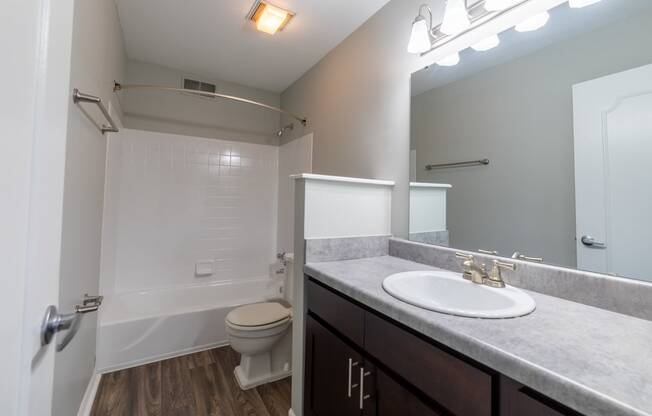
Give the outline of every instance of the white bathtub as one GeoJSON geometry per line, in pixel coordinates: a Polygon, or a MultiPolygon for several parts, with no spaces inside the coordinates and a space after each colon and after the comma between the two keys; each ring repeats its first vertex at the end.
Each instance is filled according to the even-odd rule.
{"type": "Polygon", "coordinates": [[[252,280],[219,282],[209,285],[126,293],[105,298],[101,309],[98,335],[96,368],[102,372],[124,368],[227,344],[224,320],[230,310],[240,305],[279,298],[282,280],[266,278],[252,280]]]}

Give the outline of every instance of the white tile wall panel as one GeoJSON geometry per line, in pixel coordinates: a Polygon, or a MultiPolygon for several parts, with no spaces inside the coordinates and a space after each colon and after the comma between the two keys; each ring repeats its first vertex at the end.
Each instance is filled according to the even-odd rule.
{"type": "Polygon", "coordinates": [[[276,245],[278,171],[278,147],[123,129],[110,138],[107,167],[106,205],[104,219],[102,279],[102,293],[109,294],[227,280],[241,280],[267,276],[269,263],[274,260],[276,245]],[[195,261],[207,259],[214,260],[214,272],[212,276],[195,277],[195,261]]]}

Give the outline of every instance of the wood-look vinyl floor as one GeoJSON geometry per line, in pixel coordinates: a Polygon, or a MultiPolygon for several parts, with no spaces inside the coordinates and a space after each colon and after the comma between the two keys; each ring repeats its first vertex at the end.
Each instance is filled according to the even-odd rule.
{"type": "Polygon", "coordinates": [[[290,378],[243,391],[238,387],[233,371],[239,362],[239,355],[229,347],[223,347],[102,375],[91,413],[92,416],[271,416],[287,416],[290,405],[290,378]]]}

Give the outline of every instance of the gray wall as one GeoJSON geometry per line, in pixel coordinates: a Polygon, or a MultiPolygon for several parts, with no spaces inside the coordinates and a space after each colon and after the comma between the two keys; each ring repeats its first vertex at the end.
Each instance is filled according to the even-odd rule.
{"type": "MultiPolygon", "coordinates": [[[[69,111],[64,190],[59,308],[65,312],[72,311],[73,305],[80,302],[84,293],[97,294],[99,289],[100,253],[106,149],[107,139],[69,99],[65,104],[70,106],[69,111]]],[[[110,0],[77,0],[74,4],[74,14],[71,71],[71,86],[89,94],[98,95],[107,103],[115,99],[112,89],[112,80],[122,78],[125,58],[120,27],[114,2],[110,0]]],[[[55,385],[52,409],[53,416],[67,416],[77,414],[82,397],[94,370],[96,346],[97,314],[86,314],[83,320],[79,332],[65,350],[55,355],[55,385]]],[[[94,120],[101,122],[103,117],[91,106],[85,106],[94,120]]]]}
{"type": "MultiPolygon", "coordinates": [[[[124,123],[128,128],[229,140],[243,141],[260,144],[278,144],[278,138],[274,133],[279,129],[280,117],[279,113],[246,104],[220,99],[206,98],[164,91],[134,90],[121,92],[122,108],[125,114],[124,123]]],[[[206,81],[216,84],[218,93],[242,97],[278,107],[280,103],[280,94],[204,77],[152,64],[129,60],[126,66],[125,84],[149,84],[170,86],[181,88],[184,77],[206,81]]]]}
{"type": "Polygon", "coordinates": [[[530,55],[416,96],[412,103],[413,147],[417,149],[417,180],[450,183],[454,186],[448,195],[448,224],[451,231],[451,246],[471,250],[494,249],[505,255],[517,250],[531,255],[542,256],[549,262],[570,266],[576,265],[573,151],[572,96],[571,86],[577,83],[643,65],[652,62],[652,50],[649,43],[652,38],[652,15],[644,15],[543,49],[530,55]],[[424,171],[423,166],[427,163],[485,158],[491,159],[491,166],[431,172],[424,171]]]}
{"type": "Polygon", "coordinates": [[[398,236],[407,236],[408,210],[410,69],[417,58],[405,52],[411,24],[422,1],[393,0],[384,7],[284,92],[281,97],[282,106],[286,109],[307,116],[310,125],[302,129],[295,129],[294,138],[309,132],[314,132],[314,154],[313,169],[314,173],[395,180],[396,184],[393,197],[392,216],[392,232],[398,236]]]}

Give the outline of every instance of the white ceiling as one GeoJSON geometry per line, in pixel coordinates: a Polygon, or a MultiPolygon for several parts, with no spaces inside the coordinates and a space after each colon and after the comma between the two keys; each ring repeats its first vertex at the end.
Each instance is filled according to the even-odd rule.
{"type": "Polygon", "coordinates": [[[609,25],[620,20],[642,13],[652,13],[652,0],[604,0],[587,8],[571,9],[566,2],[550,11],[551,18],[548,24],[543,28],[533,32],[525,33],[519,33],[512,29],[500,34],[501,44],[497,48],[484,52],[478,52],[468,49],[460,53],[461,60],[458,65],[451,67],[441,67],[434,65],[412,74],[412,96],[417,95],[429,90],[470,76],[492,67],[529,54],[553,44],[609,25]]]}
{"type": "Polygon", "coordinates": [[[234,82],[275,92],[283,91],[390,0],[273,0],[272,3],[295,12],[296,16],[283,31],[271,36],[257,31],[245,18],[255,0],[115,0],[124,34],[128,58],[165,66],[213,78],[234,82]]]}

